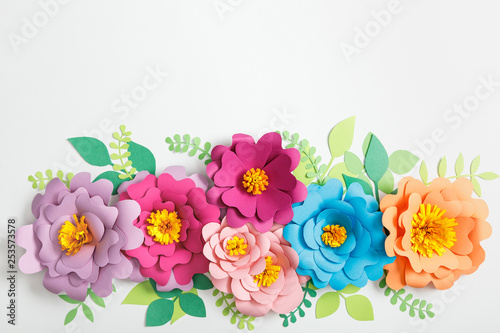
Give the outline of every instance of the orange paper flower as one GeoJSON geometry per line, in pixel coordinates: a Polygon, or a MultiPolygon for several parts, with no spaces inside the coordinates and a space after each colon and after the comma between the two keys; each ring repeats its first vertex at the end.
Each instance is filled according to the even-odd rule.
{"type": "Polygon", "coordinates": [[[383,267],[388,271],[386,280],[389,287],[397,291],[407,285],[413,287],[423,287],[432,282],[436,288],[442,290],[450,288],[461,275],[474,273],[485,258],[485,253],[479,242],[491,236],[491,226],[486,220],[488,213],[488,208],[484,200],[471,198],[474,186],[467,178],[459,178],[452,183],[444,178],[435,178],[429,186],[411,177],[406,177],[399,182],[397,195],[388,195],[381,200],[380,208],[383,213],[383,225],[390,231],[385,243],[386,252],[390,256],[396,256],[396,261],[383,267]]]}

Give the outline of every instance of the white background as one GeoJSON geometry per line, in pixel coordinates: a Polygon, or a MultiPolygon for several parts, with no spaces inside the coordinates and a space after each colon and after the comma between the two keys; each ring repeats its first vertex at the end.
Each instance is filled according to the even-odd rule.
{"type": "MultiPolygon", "coordinates": [[[[450,173],[457,155],[462,151],[467,162],[481,154],[481,170],[500,172],[498,117],[500,94],[498,83],[487,91],[480,77],[500,83],[499,8],[498,1],[430,1],[404,0],[392,5],[387,1],[256,1],[225,0],[217,1],[72,1],[68,2],[1,0],[0,5],[0,132],[2,145],[0,206],[2,271],[6,271],[6,220],[15,217],[19,226],[34,222],[29,208],[35,192],[27,180],[28,175],[51,168],[72,172],[90,170],[95,176],[103,170],[89,166],[76,155],[66,138],[91,134],[108,143],[120,124],[126,124],[136,141],[150,148],[156,156],[158,169],[182,162],[190,172],[203,172],[205,166],[196,159],[169,152],[163,139],[176,133],[189,133],[216,144],[229,144],[232,133],[243,132],[257,137],[268,130],[288,129],[311,141],[327,160],[327,133],[336,123],[355,114],[357,118],[353,151],[360,154],[362,140],[370,130],[376,134],[390,152],[398,149],[419,150],[430,167],[433,178],[439,158],[448,156],[450,173]],[[150,70],[163,72],[154,88],[141,91],[142,82],[150,70]],[[453,106],[465,104],[471,110],[460,115],[453,113],[453,106]],[[135,92],[133,107],[123,105],[122,98],[135,92]],[[346,57],[342,50],[348,44],[358,52],[346,57]],[[361,37],[366,28],[371,36],[361,37]],[[384,26],[376,22],[377,13],[384,26]]],[[[416,296],[435,302],[436,319],[419,321],[399,311],[373,282],[361,291],[375,306],[375,322],[357,322],[348,316],[343,305],[333,316],[316,321],[313,308],[288,329],[281,328],[281,319],[275,313],[255,321],[256,332],[293,331],[452,332],[500,332],[498,310],[500,244],[497,231],[500,214],[498,181],[482,182],[483,196],[490,206],[490,221],[494,230],[492,237],[482,243],[488,257],[475,274],[461,278],[451,291],[443,292],[430,288],[412,291],[416,296]]],[[[133,284],[118,281],[119,290],[101,311],[95,311],[95,324],[90,324],[80,311],[72,326],[63,327],[64,315],[73,307],[42,288],[42,274],[17,276],[17,326],[6,325],[7,283],[0,273],[0,331],[29,332],[144,331],[146,306],[119,305],[133,284]]],[[[147,332],[199,330],[229,332],[238,331],[221,312],[210,293],[201,293],[207,307],[207,319],[183,318],[170,327],[148,328],[147,332]]]]}

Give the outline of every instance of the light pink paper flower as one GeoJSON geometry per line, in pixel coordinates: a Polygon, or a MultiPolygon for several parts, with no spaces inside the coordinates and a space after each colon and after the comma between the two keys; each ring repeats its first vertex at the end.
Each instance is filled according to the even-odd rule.
{"type": "Polygon", "coordinates": [[[19,268],[26,274],[34,273],[47,269],[43,279],[44,286],[53,293],[65,292],[74,300],[85,301],[88,286],[100,297],[108,296],[112,291],[112,278],[128,278],[132,272],[132,264],[120,251],[134,249],[144,241],[143,235],[133,226],[132,222],[140,212],[138,204],[130,200],[121,201],[112,206],[108,205],[113,188],[112,182],[105,180],[91,182],[90,173],[79,173],[72,178],[69,189],[57,178],[50,181],[47,186],[44,195],[39,194],[33,199],[32,212],[36,219],[33,224],[23,226],[16,231],[16,243],[27,250],[19,262],[19,268]],[[78,233],[86,235],[84,240],[78,233]]]}
{"type": "Polygon", "coordinates": [[[243,314],[256,317],[265,315],[271,310],[280,314],[288,313],[295,309],[301,302],[303,295],[300,283],[306,282],[307,278],[298,276],[295,270],[299,262],[299,257],[282,235],[283,226],[275,226],[271,231],[264,233],[258,233],[250,223],[238,228],[229,227],[225,218],[221,224],[209,223],[203,229],[203,237],[206,242],[202,253],[210,260],[209,270],[212,282],[217,289],[234,295],[237,309],[243,314]]]}
{"type": "Polygon", "coordinates": [[[192,288],[192,276],[197,273],[206,273],[208,269],[208,261],[203,254],[202,226],[211,222],[219,223],[218,219],[220,212],[216,206],[207,203],[205,194],[206,184],[198,176],[187,178],[183,167],[169,167],[159,177],[149,174],[143,174],[139,175],[138,181],[132,181],[120,188],[120,200],[133,199],[141,206],[141,212],[134,224],[144,233],[144,243],[136,249],[125,251],[133,263],[135,271],[132,277],[136,280],[146,277],[156,280],[158,291],[166,291],[178,288],[185,290],[192,288]],[[199,185],[205,188],[196,187],[199,185]]]}

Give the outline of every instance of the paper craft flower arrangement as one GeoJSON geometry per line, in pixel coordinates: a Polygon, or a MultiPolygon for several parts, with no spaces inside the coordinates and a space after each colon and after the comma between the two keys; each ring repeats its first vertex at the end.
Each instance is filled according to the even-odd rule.
{"type": "Polygon", "coordinates": [[[235,134],[230,146],[205,144],[197,137],[175,135],[165,139],[170,151],[187,153],[205,162],[207,177],[201,174],[187,176],[184,167],[171,166],[156,176],[156,160],[151,151],[130,139],[131,133],[122,125],[109,146],[117,152],[109,154],[106,145],[95,138],[81,137],[68,139],[85,161],[94,166],[112,166],[92,180],[89,173],[67,174],[58,171],[54,180],[51,169],[28,177],[35,189],[45,190],[45,194],[37,194],[32,204],[34,223],[18,229],[15,241],[27,251],[19,260],[19,268],[27,274],[45,271],[43,285],[62,299],[77,306],[66,315],[65,324],[72,322],[81,306],[85,316],[93,322],[93,313],[86,303],[89,299],[101,307],[114,289],[112,279],[130,279],[138,283],[124,299],[123,304],[147,305],[146,326],[156,326],[175,322],[185,315],[206,317],[205,305],[197,290],[211,290],[224,316],[231,316],[231,323],[252,330],[255,317],[274,312],[279,314],[285,327],[306,315],[306,309],[313,306],[311,300],[321,294],[315,305],[316,318],[322,318],[337,312],[342,295],[348,315],[357,320],[374,320],[373,304],[358,291],[369,282],[381,279],[378,284],[400,309],[422,318],[434,316],[431,304],[405,293],[405,286],[418,288],[431,285],[438,289],[449,289],[461,275],[473,273],[486,258],[480,242],[491,235],[487,205],[483,200],[472,197],[473,191],[479,196],[482,192],[477,178],[491,180],[499,177],[491,172],[478,173],[479,156],[471,162],[471,175],[463,176],[464,160],[460,153],[455,165],[456,175],[446,178],[446,158],[439,163],[438,177],[429,183],[426,162],[420,164],[420,180],[407,176],[395,187],[394,175],[410,174],[419,159],[407,150],[398,150],[389,155],[376,136],[368,133],[362,148],[364,161],[351,151],[355,120],[353,116],[334,127],[328,137],[331,159],[326,165],[308,141],[288,132],[266,134],[256,141],[249,135],[235,134]]]}

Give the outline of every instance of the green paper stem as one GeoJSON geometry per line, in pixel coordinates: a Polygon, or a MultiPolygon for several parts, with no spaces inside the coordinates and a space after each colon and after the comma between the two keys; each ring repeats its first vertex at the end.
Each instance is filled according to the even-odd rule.
{"type": "Polygon", "coordinates": [[[228,303],[228,299],[234,297],[230,294],[227,294],[216,289],[213,293],[214,296],[218,295],[220,291],[221,297],[216,301],[216,306],[220,307],[224,304],[226,305],[223,311],[223,315],[226,316],[232,314],[230,322],[235,325],[238,318],[239,320],[237,325],[239,329],[244,329],[246,324],[249,331],[252,331],[255,327],[251,322],[255,320],[255,317],[247,316],[249,315],[244,315],[235,308],[235,302],[228,303]],[[222,302],[218,301],[222,300],[222,302]]]}
{"type": "Polygon", "coordinates": [[[278,315],[283,319],[283,324],[281,324],[285,327],[288,327],[289,323],[289,318],[291,323],[295,323],[297,318],[295,314],[298,310],[300,318],[305,316],[305,312],[302,308],[303,304],[306,308],[310,308],[312,305],[310,301],[305,298],[308,294],[312,297],[316,297],[317,293],[316,292],[313,288],[311,288],[313,285],[310,279],[306,283],[305,287],[302,287],[304,293],[303,298],[301,302],[297,307],[296,309],[291,312],[287,315],[286,314],[282,314],[278,315]]]}

